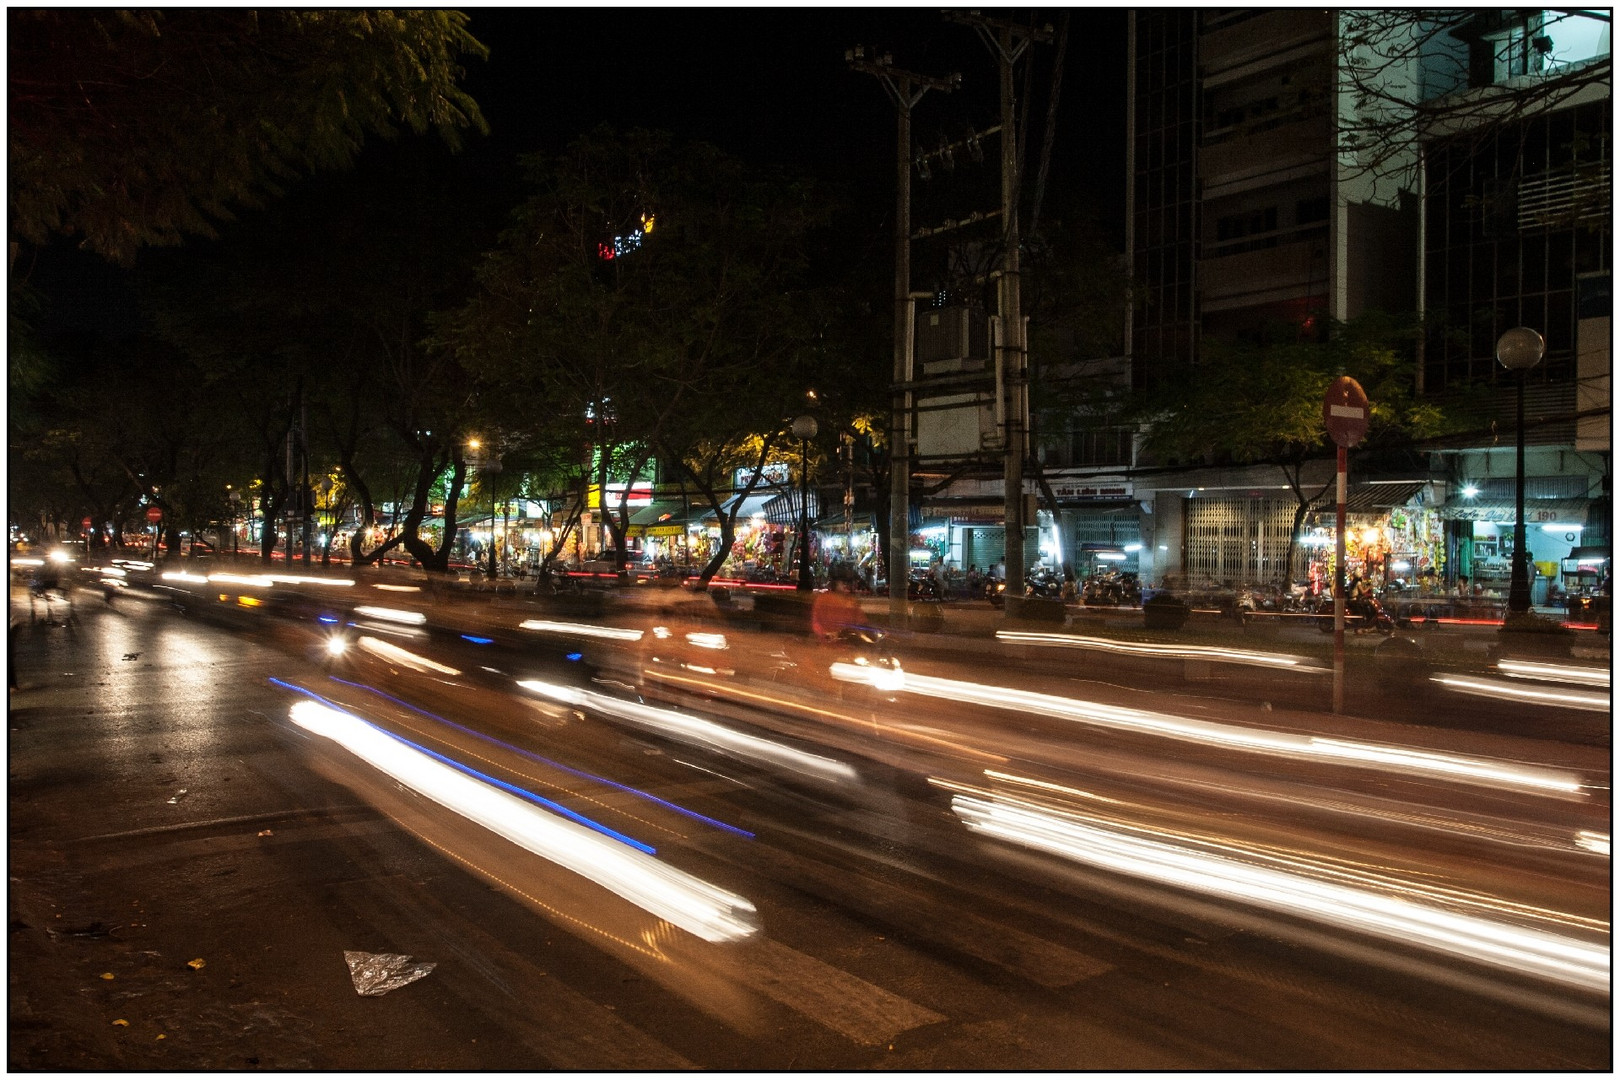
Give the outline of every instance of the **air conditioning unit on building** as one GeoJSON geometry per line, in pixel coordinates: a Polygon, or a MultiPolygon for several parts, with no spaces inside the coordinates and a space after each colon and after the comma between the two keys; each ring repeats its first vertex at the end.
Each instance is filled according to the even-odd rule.
{"type": "Polygon", "coordinates": [[[982,371],[990,353],[988,323],[985,312],[963,306],[921,309],[916,313],[915,356],[924,376],[964,371],[982,371]]]}

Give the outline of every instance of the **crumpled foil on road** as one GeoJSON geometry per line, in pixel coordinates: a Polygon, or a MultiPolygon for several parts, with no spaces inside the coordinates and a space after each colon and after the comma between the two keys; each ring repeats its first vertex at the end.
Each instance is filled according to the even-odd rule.
{"type": "Polygon", "coordinates": [[[380,996],[420,979],[432,971],[437,962],[414,962],[411,956],[400,954],[377,954],[346,950],[344,954],[357,992],[362,996],[380,996]]]}

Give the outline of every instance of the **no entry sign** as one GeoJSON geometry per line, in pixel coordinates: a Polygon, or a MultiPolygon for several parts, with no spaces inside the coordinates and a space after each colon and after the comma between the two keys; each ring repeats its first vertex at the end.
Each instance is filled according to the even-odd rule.
{"type": "Polygon", "coordinates": [[[158,522],[162,519],[163,513],[160,507],[156,506],[149,506],[146,511],[146,519],[150,522],[154,523],[158,522]]]}
{"type": "Polygon", "coordinates": [[[1348,376],[1341,376],[1329,387],[1323,403],[1323,418],[1327,432],[1337,445],[1348,448],[1356,446],[1366,435],[1370,410],[1368,399],[1356,380],[1348,376]]]}

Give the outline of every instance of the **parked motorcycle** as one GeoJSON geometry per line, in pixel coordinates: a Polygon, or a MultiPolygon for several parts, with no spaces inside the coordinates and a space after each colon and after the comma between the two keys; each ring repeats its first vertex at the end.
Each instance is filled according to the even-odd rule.
{"type": "MultiPolygon", "coordinates": [[[[1387,612],[1375,597],[1369,596],[1348,598],[1345,603],[1345,627],[1352,632],[1373,632],[1391,636],[1396,628],[1395,619],[1387,612]]],[[[1334,602],[1330,596],[1325,596],[1317,610],[1319,631],[1331,634],[1334,630],[1334,602]]]]}
{"type": "Polygon", "coordinates": [[[943,597],[939,584],[931,575],[923,574],[913,574],[908,580],[908,599],[914,601],[942,601],[943,597]]]}
{"type": "Polygon", "coordinates": [[[990,579],[985,582],[983,589],[984,597],[995,607],[999,608],[1004,605],[1006,586],[1006,582],[998,579],[990,579]]]}
{"type": "Polygon", "coordinates": [[[1063,599],[1063,581],[1061,575],[1049,570],[1042,570],[1031,574],[1026,581],[1026,596],[1053,599],[1063,599]]]}

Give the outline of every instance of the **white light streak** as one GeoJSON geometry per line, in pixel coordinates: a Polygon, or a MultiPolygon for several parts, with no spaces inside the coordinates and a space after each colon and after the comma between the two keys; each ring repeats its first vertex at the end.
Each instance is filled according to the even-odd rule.
{"type": "MultiPolygon", "coordinates": [[[[207,575],[207,581],[215,583],[226,583],[269,588],[275,584],[275,579],[268,575],[245,575],[228,572],[218,572],[207,575]]],[[[168,578],[170,574],[164,573],[164,578],[168,578]]]]}
{"type": "Polygon", "coordinates": [[[836,662],[829,667],[829,674],[838,681],[853,682],[869,685],[880,692],[891,693],[906,689],[907,675],[897,661],[889,665],[873,665],[862,656],[852,663],[836,662]]]}
{"type": "Polygon", "coordinates": [[[1609,687],[1612,683],[1609,668],[1574,665],[1564,665],[1533,661],[1503,659],[1498,661],[1497,668],[1505,675],[1516,678],[1535,679],[1591,686],[1609,687]]]}
{"type": "Polygon", "coordinates": [[[859,778],[850,766],[837,760],[800,751],[788,746],[731,729],[701,717],[609,696],[585,689],[535,680],[519,680],[519,686],[558,702],[628,720],[686,742],[825,780],[852,782],[859,778]]]}
{"type": "Polygon", "coordinates": [[[997,630],[997,638],[1010,643],[1099,650],[1122,653],[1185,659],[1201,659],[1296,670],[1323,670],[1311,664],[1307,658],[1291,655],[1240,650],[1216,646],[1166,645],[1152,643],[1119,641],[1100,638],[1033,632],[997,630]]]}
{"type": "Polygon", "coordinates": [[[1294,734],[1194,719],[992,685],[907,673],[903,689],[908,692],[1003,709],[1035,713],[1066,720],[1217,746],[1227,749],[1265,753],[1363,768],[1380,768],[1486,786],[1521,788],[1549,794],[1576,795],[1583,789],[1578,776],[1564,770],[1392,746],[1294,734]]]}
{"type": "Polygon", "coordinates": [[[201,584],[208,584],[210,577],[193,574],[187,572],[169,571],[161,575],[162,580],[201,584]]]}
{"type": "MultiPolygon", "coordinates": [[[[388,642],[369,636],[363,636],[356,642],[362,649],[390,662],[422,672],[435,672],[452,676],[461,674],[459,670],[436,662],[388,642]]],[[[337,637],[332,637],[329,641],[342,640],[337,637]]]]}
{"type": "Polygon", "coordinates": [[[1542,689],[1501,681],[1474,677],[1444,675],[1430,677],[1434,681],[1460,693],[1512,701],[1520,701],[1588,711],[1609,712],[1611,705],[1608,695],[1573,691],[1542,689]]]}
{"type": "Polygon", "coordinates": [[[642,630],[589,624],[559,622],[543,620],[526,620],[520,624],[520,628],[544,632],[630,641],[640,640],[643,635],[642,630]]]}
{"type": "Polygon", "coordinates": [[[271,580],[277,583],[322,585],[338,587],[347,587],[355,585],[355,581],[351,579],[340,579],[314,576],[282,575],[270,575],[271,580]]]}
{"type": "Polygon", "coordinates": [[[729,648],[725,634],[700,632],[690,632],[686,634],[687,642],[696,647],[715,650],[723,650],[729,648]]]}
{"type": "Polygon", "coordinates": [[[367,605],[355,607],[355,613],[382,620],[412,625],[424,625],[427,621],[426,616],[420,612],[367,605]]]}
{"type": "Polygon", "coordinates": [[[517,797],[475,779],[404,744],[356,718],[305,699],[291,706],[292,719],[307,730],[329,738],[387,775],[471,821],[536,854],[603,886],[643,909],[703,939],[716,942],[745,939],[758,931],[757,911],[751,902],[572,821],[559,818],[517,797]]]}
{"type": "Polygon", "coordinates": [[[1606,856],[1611,855],[1611,838],[1609,834],[1599,833],[1588,830],[1582,830],[1576,834],[1575,842],[1578,847],[1606,856]]]}
{"type": "Polygon", "coordinates": [[[406,592],[417,592],[421,591],[419,586],[411,585],[374,584],[374,588],[385,591],[406,592]]]}
{"type": "Polygon", "coordinates": [[[1378,891],[1323,880],[1151,838],[1120,829],[1001,800],[955,794],[952,808],[971,830],[1105,870],[1228,899],[1474,960],[1597,992],[1609,989],[1609,947],[1541,930],[1454,912],[1392,893],[1389,883],[1378,891]]]}

